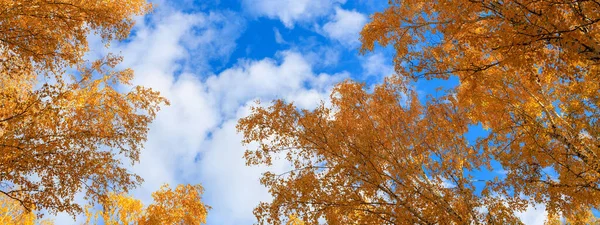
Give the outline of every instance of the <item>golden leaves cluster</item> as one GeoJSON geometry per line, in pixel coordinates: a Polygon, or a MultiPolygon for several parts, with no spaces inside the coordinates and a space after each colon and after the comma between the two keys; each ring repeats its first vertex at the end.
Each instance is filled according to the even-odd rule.
{"type": "Polygon", "coordinates": [[[320,218],[331,224],[511,224],[520,223],[515,213],[534,203],[547,205],[550,223],[560,216],[575,223],[593,218],[589,211],[600,207],[600,3],[594,0],[488,1],[447,0],[443,1],[392,0],[384,11],[373,14],[361,32],[362,52],[373,51],[376,44],[395,47],[394,61],[397,74],[368,92],[363,85],[353,82],[340,83],[334,90],[331,106],[322,105],[314,110],[297,109],[293,104],[276,101],[272,106],[253,108],[253,114],[239,121],[238,128],[244,135],[244,144],[257,142],[260,146],[249,150],[245,156],[248,164],[270,164],[274,157],[284,157],[292,163],[294,169],[284,174],[265,174],[262,181],[269,189],[274,198],[271,203],[262,203],[254,212],[263,224],[281,224],[286,215],[296,215],[308,224],[316,224],[320,218]],[[455,78],[460,82],[439,96],[419,96],[409,88],[412,81],[455,78]],[[494,178],[473,176],[477,170],[504,170],[506,175],[494,178]],[[477,140],[467,141],[466,133],[476,130],[479,125],[486,130],[477,140]]]}
{"type": "Polygon", "coordinates": [[[100,222],[107,225],[127,225],[131,224],[138,225],[152,225],[175,224],[196,225],[205,224],[207,212],[210,207],[202,203],[201,198],[203,191],[202,185],[179,185],[174,189],[170,189],[168,185],[164,185],[157,191],[152,194],[154,202],[146,207],[144,207],[141,201],[126,195],[126,193],[119,194],[111,193],[103,200],[102,210],[94,211],[89,208],[86,211],[87,220],[85,224],[99,224],[100,222]]]}
{"type": "Polygon", "coordinates": [[[0,196],[0,224],[7,225],[54,225],[53,220],[39,220],[36,215],[32,211],[28,211],[24,208],[22,206],[19,201],[10,198],[5,196],[0,196]]]}

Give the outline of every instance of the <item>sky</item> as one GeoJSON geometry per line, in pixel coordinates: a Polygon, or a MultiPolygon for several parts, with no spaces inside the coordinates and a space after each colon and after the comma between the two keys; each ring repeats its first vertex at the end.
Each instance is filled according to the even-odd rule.
{"type": "MultiPolygon", "coordinates": [[[[393,74],[392,49],[378,47],[374,52],[361,55],[358,50],[360,46],[359,33],[363,25],[369,21],[369,15],[385,8],[388,1],[352,0],[219,0],[205,1],[183,0],[155,0],[153,13],[136,19],[136,24],[129,39],[111,44],[108,48],[94,34],[89,37],[91,52],[85,57],[91,60],[111,52],[120,54],[125,58],[120,67],[134,69],[136,73],[134,84],[153,88],[169,99],[171,105],[163,108],[151,125],[147,141],[140,157],[140,162],[130,167],[131,171],[143,177],[145,182],[130,194],[148,204],[152,199],[150,194],[165,183],[175,186],[179,184],[200,184],[206,189],[202,200],[212,207],[207,218],[208,225],[235,225],[253,224],[256,220],[252,212],[259,202],[271,200],[269,193],[258,181],[264,171],[285,171],[288,166],[284,161],[276,161],[272,167],[247,166],[242,156],[247,147],[241,144],[241,134],[237,133],[235,126],[239,118],[249,115],[249,108],[258,100],[266,104],[275,99],[291,100],[299,107],[309,109],[328,99],[332,86],[345,79],[354,79],[372,85],[382,81],[384,77],[393,74]]],[[[530,208],[519,216],[527,224],[543,224],[546,215],[543,206],[530,208]]],[[[54,217],[56,224],[78,224],[68,215],[60,214],[54,217]]],[[[431,84],[416,83],[416,90],[426,94],[435,89],[431,84]]]]}

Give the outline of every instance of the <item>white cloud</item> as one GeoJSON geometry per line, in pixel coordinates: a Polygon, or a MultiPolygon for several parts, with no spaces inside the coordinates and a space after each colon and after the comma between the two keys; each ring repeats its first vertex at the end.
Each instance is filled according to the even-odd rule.
{"type": "MultiPolygon", "coordinates": [[[[158,189],[163,184],[191,183],[198,182],[186,178],[197,172],[189,169],[195,167],[195,157],[200,150],[200,146],[206,141],[206,135],[220,123],[221,117],[214,102],[198,75],[184,72],[188,70],[201,71],[209,71],[208,60],[218,60],[228,57],[230,52],[234,50],[236,35],[230,35],[233,31],[240,32],[244,27],[238,22],[227,22],[228,12],[198,13],[183,13],[164,6],[150,16],[148,24],[143,20],[139,20],[135,28],[135,33],[128,42],[112,44],[110,49],[104,49],[98,38],[90,37],[91,46],[95,51],[86,56],[91,60],[108,52],[121,52],[125,60],[120,66],[133,68],[136,72],[135,84],[153,88],[170,100],[171,106],[163,107],[155,121],[151,124],[147,142],[140,156],[140,162],[132,167],[131,171],[144,178],[145,182],[137,189],[130,193],[147,203],[151,201],[150,193],[158,189]]],[[[74,224],[73,219],[63,213],[55,216],[56,224],[74,224]]]]}
{"type": "Polygon", "coordinates": [[[324,68],[328,67],[335,68],[339,68],[339,64],[341,57],[341,49],[337,46],[324,45],[314,36],[306,38],[302,37],[298,40],[300,41],[291,46],[293,50],[301,53],[308,62],[316,68],[324,68]]]}
{"type": "Polygon", "coordinates": [[[283,38],[281,34],[277,28],[273,28],[273,29],[275,36],[275,40],[277,44],[287,44],[287,43],[283,38]]]}
{"type": "Polygon", "coordinates": [[[243,0],[243,7],[250,13],[257,16],[265,16],[274,19],[279,19],[288,28],[292,28],[298,23],[311,22],[319,17],[327,15],[335,5],[345,3],[347,0],[243,0]]]}
{"type": "Polygon", "coordinates": [[[523,223],[529,225],[543,225],[545,222],[547,218],[548,214],[546,211],[545,205],[539,205],[531,206],[531,205],[527,207],[526,211],[516,213],[517,217],[520,218],[523,223]]]}
{"type": "Polygon", "coordinates": [[[223,22],[225,15],[218,13],[198,13],[188,14],[175,11],[167,13],[158,13],[159,18],[154,18],[155,25],[149,25],[138,28],[137,34],[130,42],[121,44],[117,47],[122,50],[125,60],[123,66],[132,67],[136,72],[135,84],[143,85],[157,90],[171,102],[171,106],[164,107],[151,126],[146,145],[140,157],[140,163],[133,167],[133,172],[145,178],[145,183],[134,193],[145,201],[150,201],[150,193],[154,191],[164,183],[174,184],[184,182],[188,174],[193,172],[185,169],[195,165],[194,158],[199,151],[207,133],[217,125],[220,119],[218,112],[214,110],[215,102],[211,99],[199,77],[195,74],[184,72],[177,75],[177,71],[194,70],[200,72],[208,70],[208,60],[228,57],[228,52],[232,51],[235,45],[235,40],[220,37],[226,35],[233,29],[239,28],[239,24],[223,22]],[[190,68],[186,69],[186,65],[196,65],[190,68]],[[223,49],[222,53],[217,54],[218,49],[223,49]]]}
{"type": "Polygon", "coordinates": [[[197,172],[206,189],[204,196],[204,201],[212,207],[208,215],[208,224],[252,224],[255,220],[252,211],[261,201],[268,201],[271,197],[265,188],[259,183],[259,179],[262,173],[268,170],[281,171],[286,167],[286,163],[279,161],[269,168],[263,166],[259,167],[247,167],[243,158],[242,158],[245,148],[240,145],[241,135],[236,133],[236,127],[237,119],[232,119],[225,122],[218,130],[214,132],[213,137],[206,147],[207,151],[203,154],[198,166],[197,172]]]}
{"type": "Polygon", "coordinates": [[[249,106],[257,99],[267,102],[271,99],[280,98],[295,102],[299,107],[308,108],[313,108],[322,100],[327,100],[331,86],[336,82],[346,77],[345,73],[331,75],[327,74],[316,74],[312,73],[312,67],[302,55],[296,52],[288,51],[279,53],[276,59],[267,58],[259,61],[243,61],[235,66],[207,79],[205,83],[207,91],[215,101],[220,103],[217,108],[225,120],[212,133],[212,138],[207,139],[206,145],[202,149],[196,171],[196,179],[201,180],[206,189],[206,202],[213,207],[209,214],[209,224],[249,224],[255,221],[252,211],[260,201],[268,201],[270,197],[266,190],[259,182],[262,173],[268,170],[283,171],[288,165],[282,161],[278,161],[271,167],[247,167],[243,158],[245,147],[241,145],[241,135],[236,132],[235,126],[238,119],[249,114],[249,106]]]}
{"type": "MultiPolygon", "coordinates": [[[[262,200],[268,200],[270,196],[258,181],[266,167],[246,167],[242,157],[244,148],[241,144],[241,138],[235,129],[235,123],[243,114],[245,105],[257,99],[266,100],[280,98],[298,102],[300,107],[314,107],[321,99],[325,99],[332,84],[344,78],[347,74],[313,74],[311,66],[301,54],[287,51],[279,53],[276,59],[268,58],[256,61],[242,61],[233,67],[218,74],[210,76],[201,82],[197,75],[186,72],[175,79],[172,68],[181,60],[176,53],[149,57],[162,57],[172,65],[154,69],[152,64],[144,64],[134,67],[138,73],[147,74],[139,77],[137,82],[157,89],[171,101],[172,105],[163,109],[153,124],[139,164],[133,170],[147,181],[133,193],[148,202],[150,193],[163,183],[200,183],[206,188],[205,202],[213,207],[209,214],[211,224],[246,224],[255,221],[251,211],[262,200]]],[[[161,41],[161,48],[175,48],[177,44],[169,45],[164,43],[178,43],[161,41]]],[[[173,31],[164,31],[171,34],[178,34],[173,31]]],[[[157,42],[148,46],[159,46],[157,42]]],[[[159,54],[165,50],[150,54],[159,54]]],[[[281,164],[272,169],[281,168],[281,164]]]]}
{"type": "MultiPolygon", "coordinates": [[[[270,196],[259,182],[262,172],[269,168],[263,167],[247,167],[242,157],[245,148],[241,144],[241,138],[235,129],[237,119],[248,114],[247,105],[257,99],[262,99],[265,103],[277,97],[296,102],[299,107],[311,108],[327,98],[332,84],[347,77],[347,73],[331,74],[315,74],[310,60],[296,51],[277,52],[276,57],[259,60],[243,60],[218,74],[212,74],[207,60],[227,58],[235,45],[235,38],[222,38],[234,29],[242,27],[239,23],[230,23],[225,20],[226,14],[216,13],[184,13],[176,11],[156,12],[150,23],[140,22],[136,28],[136,34],[127,43],[113,44],[112,49],[100,51],[121,51],[125,59],[122,67],[132,67],[136,72],[134,83],[155,89],[170,100],[171,106],[163,107],[150,128],[148,139],[141,154],[139,163],[132,167],[133,172],[143,177],[145,182],[131,194],[147,203],[151,201],[150,193],[156,190],[164,183],[175,185],[179,183],[201,183],[205,188],[205,202],[213,207],[209,214],[209,224],[251,224],[256,220],[251,211],[262,200],[268,200],[270,196]],[[220,49],[224,49],[224,53],[214,54],[220,49]]],[[[58,224],[72,224],[69,218],[62,215],[56,217],[58,224]]],[[[281,170],[286,164],[280,163],[269,169],[281,170]]]]}
{"type": "Polygon", "coordinates": [[[335,9],[335,14],[330,22],[323,25],[322,29],[326,35],[330,38],[338,41],[344,45],[350,47],[357,47],[360,43],[359,38],[359,34],[363,27],[367,21],[367,17],[363,14],[356,11],[350,11],[337,7],[335,9]]]}
{"type": "Polygon", "coordinates": [[[263,186],[258,182],[262,173],[268,170],[277,171],[283,171],[288,165],[282,161],[275,162],[274,166],[268,168],[264,166],[247,167],[243,158],[245,147],[241,145],[241,135],[236,132],[235,125],[238,119],[249,114],[249,107],[255,99],[260,99],[264,102],[270,99],[281,98],[294,102],[300,107],[310,108],[314,107],[322,100],[326,100],[331,86],[348,75],[344,73],[331,75],[325,74],[313,74],[311,66],[303,56],[296,52],[287,51],[279,53],[277,59],[268,58],[257,61],[243,61],[235,66],[207,79],[205,83],[208,91],[216,101],[221,103],[219,109],[226,120],[212,133],[212,137],[205,146],[198,163],[198,179],[203,181],[206,188],[206,202],[213,207],[209,214],[209,224],[251,224],[255,219],[251,211],[261,201],[268,201],[271,197],[263,186]]]}
{"type": "Polygon", "coordinates": [[[395,73],[394,67],[389,63],[393,61],[389,58],[387,58],[381,53],[375,53],[361,58],[361,66],[363,70],[363,74],[367,76],[383,77],[391,75],[395,73]]]}
{"type": "Polygon", "coordinates": [[[339,62],[341,57],[339,49],[334,48],[326,46],[318,46],[314,48],[309,50],[304,53],[309,61],[314,65],[322,67],[333,67],[337,66],[339,62]]]}
{"type": "Polygon", "coordinates": [[[314,88],[318,88],[322,90],[327,86],[332,86],[335,82],[345,78],[346,74],[336,74],[332,75],[322,74],[318,76],[312,73],[312,66],[306,58],[299,53],[291,51],[278,52],[278,60],[268,58],[258,61],[242,61],[236,66],[226,70],[217,75],[209,77],[206,81],[206,84],[216,101],[220,103],[218,107],[223,114],[230,115],[235,112],[238,107],[247,101],[257,98],[290,98],[301,91],[314,88]]]}

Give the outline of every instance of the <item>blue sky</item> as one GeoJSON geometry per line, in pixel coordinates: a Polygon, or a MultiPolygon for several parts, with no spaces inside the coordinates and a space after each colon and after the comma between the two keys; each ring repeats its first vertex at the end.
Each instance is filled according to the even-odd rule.
{"type": "MultiPolygon", "coordinates": [[[[264,104],[279,98],[295,102],[299,107],[310,108],[327,99],[332,85],[349,77],[372,85],[393,73],[391,49],[378,48],[375,53],[359,55],[359,33],[371,13],[384,9],[388,1],[351,0],[225,0],[203,1],[186,0],[170,1],[152,0],[156,7],[152,14],[138,18],[130,39],[120,43],[113,43],[106,49],[96,36],[90,36],[91,53],[87,57],[91,59],[110,52],[122,54],[125,60],[121,66],[136,70],[135,84],[142,85],[158,90],[171,101],[171,106],[163,108],[150,128],[148,139],[138,164],[130,168],[145,179],[144,185],[131,192],[133,196],[141,199],[147,203],[151,201],[150,193],[158,189],[162,184],[199,183],[205,187],[204,201],[212,207],[208,216],[208,225],[252,224],[256,221],[251,211],[261,201],[269,201],[270,196],[259,182],[260,174],[268,170],[283,171],[288,167],[284,161],[276,161],[272,167],[247,167],[242,157],[245,147],[241,145],[241,135],[236,133],[235,126],[239,118],[248,115],[250,106],[260,99],[264,104]]],[[[522,217],[527,224],[542,224],[545,216],[539,207],[525,212],[522,217]]],[[[416,83],[416,88],[422,93],[434,93],[435,83],[416,83]]],[[[56,224],[71,224],[75,222],[66,215],[61,214],[56,217],[56,224]]]]}

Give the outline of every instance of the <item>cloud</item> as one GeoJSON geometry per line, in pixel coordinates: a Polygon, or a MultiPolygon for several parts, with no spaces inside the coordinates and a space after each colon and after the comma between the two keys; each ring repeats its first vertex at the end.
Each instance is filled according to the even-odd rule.
{"type": "Polygon", "coordinates": [[[185,13],[167,8],[151,15],[149,23],[143,23],[135,29],[135,35],[131,41],[115,45],[114,50],[122,51],[125,58],[125,65],[137,65],[148,64],[155,68],[168,69],[163,66],[176,66],[175,70],[187,72],[202,73],[208,73],[212,69],[209,62],[221,62],[221,64],[229,60],[229,56],[236,49],[236,41],[245,29],[245,23],[243,19],[231,11],[185,13]],[[179,60],[175,64],[170,60],[179,60]]]}
{"type": "Polygon", "coordinates": [[[363,75],[368,76],[383,77],[391,75],[395,73],[394,68],[390,63],[392,60],[386,57],[381,53],[373,53],[361,58],[361,66],[363,70],[363,75]]]}
{"type": "MultiPolygon", "coordinates": [[[[126,60],[119,66],[135,69],[136,75],[133,84],[154,88],[171,101],[171,106],[163,107],[156,119],[150,126],[147,143],[141,153],[139,163],[131,167],[131,171],[144,178],[144,183],[130,193],[148,204],[152,200],[150,194],[163,184],[194,183],[199,181],[187,180],[195,171],[189,169],[195,167],[195,158],[211,130],[216,128],[222,120],[216,105],[201,78],[202,71],[211,71],[209,60],[225,60],[235,48],[235,40],[240,35],[232,35],[232,31],[240,32],[243,28],[242,22],[230,22],[226,19],[231,17],[230,12],[186,13],[163,6],[147,19],[139,19],[132,36],[127,42],[113,43],[109,49],[105,49],[98,38],[90,37],[91,48],[95,51],[87,55],[88,60],[101,56],[109,52],[120,52],[126,60]],[[185,71],[195,71],[191,73],[185,71]]],[[[65,214],[60,214],[54,217],[56,224],[74,224],[73,219],[65,214]]]]}
{"type": "Polygon", "coordinates": [[[268,170],[281,172],[288,168],[287,162],[277,160],[272,167],[259,166],[249,167],[245,165],[243,155],[246,148],[241,145],[241,135],[236,132],[235,126],[239,118],[249,115],[249,107],[257,99],[267,102],[272,99],[281,98],[291,102],[302,108],[315,108],[320,101],[327,100],[330,91],[333,84],[347,77],[347,73],[331,74],[313,74],[311,65],[300,53],[289,51],[277,53],[277,59],[267,58],[255,61],[242,61],[235,66],[207,79],[205,83],[207,90],[216,102],[220,103],[219,109],[224,120],[212,133],[198,158],[196,179],[201,180],[206,189],[206,202],[213,207],[209,214],[209,224],[251,224],[256,220],[251,211],[262,201],[267,201],[271,198],[267,191],[259,182],[262,173],[268,170]]]}
{"type": "Polygon", "coordinates": [[[522,220],[521,221],[525,224],[530,225],[544,225],[548,215],[545,205],[541,204],[539,205],[534,205],[536,206],[529,205],[526,210],[527,211],[515,213],[517,214],[515,215],[522,220]]]}
{"type": "Polygon", "coordinates": [[[337,81],[339,81],[347,76],[343,73],[331,75],[322,74],[318,76],[312,73],[312,66],[306,57],[299,53],[294,51],[285,51],[277,53],[278,59],[267,58],[257,61],[242,61],[236,66],[223,71],[219,74],[207,78],[206,84],[216,101],[220,103],[219,107],[222,114],[231,115],[241,105],[247,101],[257,98],[286,98],[305,90],[316,88],[322,90],[327,86],[331,86],[337,81]]]}
{"type": "Polygon", "coordinates": [[[189,51],[187,51],[188,56],[191,60],[186,63],[188,67],[186,71],[196,73],[209,72],[211,68],[208,62],[216,62],[222,66],[228,61],[231,54],[237,47],[236,42],[246,28],[245,20],[236,13],[229,11],[223,11],[221,12],[211,12],[203,15],[204,21],[197,24],[187,33],[183,36],[181,42],[189,51]]]}
{"type": "Polygon", "coordinates": [[[275,36],[275,40],[277,44],[287,44],[287,43],[283,38],[281,34],[277,28],[273,28],[273,29],[275,36]]]}
{"type": "Polygon", "coordinates": [[[171,106],[163,108],[151,126],[147,141],[140,157],[140,162],[131,169],[144,178],[145,182],[134,194],[146,201],[150,201],[150,194],[164,183],[176,184],[186,182],[187,168],[193,167],[195,163],[194,158],[200,150],[206,136],[218,123],[221,118],[218,111],[214,110],[216,104],[207,92],[199,74],[205,71],[210,71],[209,60],[219,60],[228,57],[235,47],[235,37],[224,37],[240,26],[237,22],[225,22],[228,12],[194,13],[185,13],[177,11],[156,13],[153,23],[139,27],[130,42],[115,47],[122,50],[125,59],[123,66],[133,68],[136,72],[135,84],[153,88],[170,100],[171,106]]]}
{"type": "Polygon", "coordinates": [[[327,15],[335,5],[344,4],[347,0],[243,0],[243,7],[251,14],[257,16],[264,16],[273,19],[278,19],[288,28],[293,28],[295,24],[311,22],[320,17],[327,15]]]}
{"type": "MultiPolygon", "coordinates": [[[[294,102],[300,107],[311,108],[327,98],[333,84],[347,77],[347,73],[330,74],[313,72],[313,63],[304,55],[296,51],[280,51],[274,57],[257,60],[241,60],[235,65],[215,75],[210,65],[209,60],[226,60],[236,46],[236,35],[229,35],[236,29],[244,29],[243,22],[229,22],[226,18],[230,16],[227,12],[187,13],[170,9],[162,9],[146,20],[140,20],[135,29],[135,34],[126,42],[113,44],[110,49],[102,49],[102,43],[94,43],[100,50],[91,54],[98,56],[108,52],[121,52],[125,60],[120,66],[136,70],[135,84],[153,88],[170,100],[171,105],[163,108],[151,125],[147,141],[141,153],[139,163],[131,167],[131,171],[144,178],[145,182],[130,193],[146,203],[152,202],[150,194],[163,184],[200,183],[205,187],[204,201],[213,207],[209,214],[209,224],[251,224],[256,220],[251,211],[261,201],[270,200],[270,195],[259,182],[262,172],[268,170],[282,170],[287,165],[282,162],[271,167],[247,167],[242,157],[245,148],[241,144],[241,138],[235,129],[236,120],[249,113],[248,107],[255,99],[262,99],[264,103],[279,97],[294,102]]],[[[72,220],[63,214],[56,217],[57,224],[73,224],[72,220]]]]}
{"type": "Polygon", "coordinates": [[[332,19],[332,20],[323,25],[322,29],[326,36],[330,38],[338,41],[344,45],[348,47],[356,47],[360,45],[359,34],[363,27],[367,21],[367,17],[363,14],[356,11],[351,11],[345,10],[339,7],[335,7],[335,14],[332,19]]]}
{"type": "Polygon", "coordinates": [[[255,220],[252,212],[259,202],[270,200],[271,196],[263,186],[258,182],[262,173],[268,170],[275,171],[280,171],[287,167],[285,162],[279,161],[269,168],[263,167],[247,167],[243,158],[242,158],[245,148],[240,145],[241,137],[236,131],[235,126],[238,120],[232,119],[223,123],[220,129],[215,131],[211,140],[206,147],[207,151],[203,153],[197,171],[206,190],[204,197],[205,202],[212,207],[208,215],[208,224],[252,224],[255,220]]]}
{"type": "MultiPolygon", "coordinates": [[[[267,58],[260,60],[243,60],[218,74],[209,75],[203,80],[199,74],[189,73],[175,74],[179,65],[195,59],[176,50],[190,51],[180,39],[147,38],[149,39],[133,39],[131,46],[142,45],[158,49],[147,52],[128,52],[126,47],[124,53],[149,58],[148,60],[140,59],[141,65],[132,65],[139,75],[135,82],[156,89],[171,101],[171,106],[164,108],[151,126],[148,141],[138,164],[133,167],[133,171],[145,178],[145,183],[132,194],[148,203],[150,194],[164,183],[201,183],[205,188],[205,202],[213,207],[209,214],[209,224],[248,224],[254,222],[253,209],[260,201],[268,200],[270,196],[259,182],[260,175],[267,169],[281,170],[285,164],[281,163],[272,168],[260,167],[246,167],[242,157],[245,148],[241,144],[241,136],[235,132],[235,124],[240,117],[247,114],[246,106],[256,99],[267,100],[281,98],[297,102],[300,107],[314,107],[321,100],[327,98],[331,86],[336,82],[346,77],[347,73],[333,74],[314,74],[310,63],[299,52],[285,51],[278,53],[276,58],[267,58]],[[147,42],[143,40],[158,40],[147,42]]],[[[186,29],[167,24],[159,26],[148,37],[167,34],[183,37],[186,29]],[[167,27],[174,30],[162,30],[161,27],[167,27]]]]}
{"type": "Polygon", "coordinates": [[[330,68],[338,69],[340,66],[339,62],[340,62],[342,50],[337,46],[324,45],[316,36],[312,36],[307,38],[302,37],[295,43],[290,47],[295,51],[300,52],[308,62],[316,68],[320,69],[329,67],[330,68]]]}

